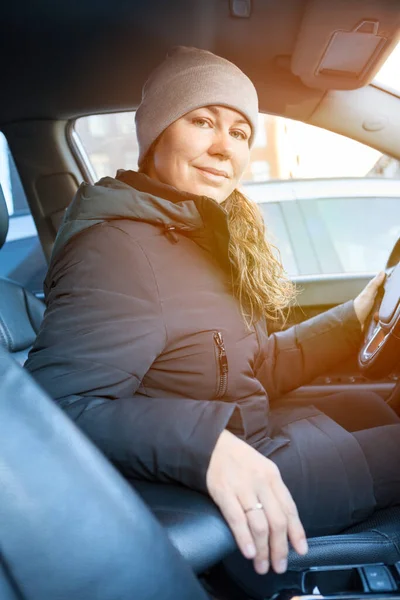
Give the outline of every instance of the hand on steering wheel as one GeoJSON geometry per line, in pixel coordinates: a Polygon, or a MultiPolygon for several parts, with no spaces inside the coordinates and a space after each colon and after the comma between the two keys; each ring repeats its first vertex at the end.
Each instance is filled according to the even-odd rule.
{"type": "Polygon", "coordinates": [[[385,271],[382,271],[374,277],[354,300],[354,308],[358,319],[361,325],[362,329],[364,329],[365,324],[368,319],[375,304],[382,285],[386,276],[385,271]]]}
{"type": "Polygon", "coordinates": [[[376,301],[364,326],[365,335],[363,344],[360,350],[358,359],[360,370],[366,377],[375,378],[382,378],[389,375],[400,362],[400,261],[397,265],[386,270],[386,280],[380,293],[376,295],[376,301]],[[377,318],[374,317],[377,312],[377,318]]]}

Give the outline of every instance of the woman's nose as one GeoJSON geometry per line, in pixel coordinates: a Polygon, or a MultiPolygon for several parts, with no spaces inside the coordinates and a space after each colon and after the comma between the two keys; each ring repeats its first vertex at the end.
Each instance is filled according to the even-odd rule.
{"type": "Polygon", "coordinates": [[[233,148],[232,139],[231,135],[227,132],[219,131],[221,132],[216,132],[211,145],[208,152],[212,155],[219,155],[226,159],[230,158],[232,156],[233,148]]]}

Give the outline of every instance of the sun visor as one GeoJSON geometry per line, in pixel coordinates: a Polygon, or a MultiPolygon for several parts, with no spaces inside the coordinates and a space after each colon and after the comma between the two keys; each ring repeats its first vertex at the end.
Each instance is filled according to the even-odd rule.
{"type": "Polygon", "coordinates": [[[308,0],[291,60],[291,69],[307,86],[322,89],[355,89],[369,84],[400,38],[400,0],[370,0],[366,2],[358,0],[308,0]]]}

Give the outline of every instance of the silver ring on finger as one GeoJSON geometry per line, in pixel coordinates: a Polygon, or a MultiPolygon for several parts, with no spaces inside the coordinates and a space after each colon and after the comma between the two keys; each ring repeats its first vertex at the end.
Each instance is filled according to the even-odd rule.
{"type": "Polygon", "coordinates": [[[251,511],[258,510],[262,510],[264,509],[263,504],[259,502],[255,506],[245,509],[244,508],[244,513],[247,513],[251,511]]]}

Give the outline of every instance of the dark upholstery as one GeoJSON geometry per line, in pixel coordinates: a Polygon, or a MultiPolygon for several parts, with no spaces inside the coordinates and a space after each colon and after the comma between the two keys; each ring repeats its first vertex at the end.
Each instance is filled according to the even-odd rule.
{"type": "Polygon", "coordinates": [[[1,600],[21,600],[21,597],[17,590],[11,574],[6,569],[0,555],[0,596],[1,600]]]}
{"type": "Polygon", "coordinates": [[[16,283],[5,279],[0,279],[0,345],[13,354],[17,361],[23,364],[27,356],[29,350],[35,339],[43,317],[44,309],[44,304],[32,294],[16,283]]]}
{"type": "MultiPolygon", "coordinates": [[[[141,482],[132,482],[135,488],[149,505],[161,523],[166,527],[171,540],[198,573],[216,563],[218,559],[228,555],[235,550],[236,546],[229,529],[217,508],[211,500],[201,494],[181,487],[141,482]]],[[[309,539],[309,552],[304,558],[291,551],[289,558],[289,570],[300,570],[310,566],[355,563],[359,562],[374,563],[383,561],[392,564],[400,559],[400,506],[380,511],[363,523],[339,535],[319,537],[309,539]]]]}
{"type": "Polygon", "coordinates": [[[43,392],[32,379],[4,350],[0,348],[0,379],[2,383],[0,402],[0,531],[1,549],[0,572],[0,599],[5,600],[73,600],[113,600],[120,599],[206,600],[206,596],[190,568],[171,544],[162,528],[139,497],[113,467],[62,411],[43,392]]]}
{"type": "Polygon", "coordinates": [[[7,236],[9,224],[8,211],[3,192],[0,185],[0,249],[4,244],[7,236]]]}
{"type": "Polygon", "coordinates": [[[316,566],[327,567],[346,566],[376,563],[384,563],[391,565],[400,560],[400,507],[394,507],[389,509],[379,511],[372,517],[363,523],[339,535],[314,538],[309,539],[309,553],[303,558],[290,551],[288,570],[284,575],[277,575],[272,572],[265,576],[260,576],[256,574],[250,562],[244,560],[237,552],[228,557],[224,562],[224,567],[230,578],[246,590],[256,600],[262,600],[285,588],[301,588],[303,574],[305,569],[316,566]]]}
{"type": "Polygon", "coordinates": [[[152,510],[158,519],[166,529],[171,540],[195,571],[200,573],[217,563],[236,549],[236,544],[230,530],[217,507],[208,497],[200,493],[179,486],[158,484],[137,481],[132,484],[152,510]]]}
{"type": "MultiPolygon", "coordinates": [[[[29,350],[35,339],[43,317],[44,309],[44,304],[32,294],[16,283],[0,277],[0,345],[13,354],[15,359],[21,364],[25,362],[29,350]]],[[[0,250],[5,241],[8,229],[8,215],[6,203],[0,185],[0,250]]]]}
{"type": "Polygon", "coordinates": [[[392,564],[400,559],[400,506],[379,511],[362,523],[345,531],[340,535],[313,538],[309,540],[310,551],[306,557],[300,557],[293,552],[290,557],[291,569],[302,569],[309,566],[334,564],[341,565],[358,563],[369,563],[384,562],[388,564],[392,564]]]}

